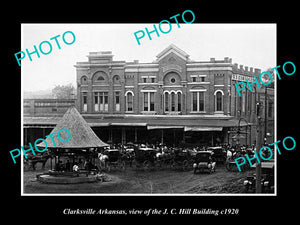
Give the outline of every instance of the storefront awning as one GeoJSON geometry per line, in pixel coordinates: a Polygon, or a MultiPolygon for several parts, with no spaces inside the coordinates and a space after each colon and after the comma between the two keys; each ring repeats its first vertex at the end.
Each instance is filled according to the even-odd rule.
{"type": "Polygon", "coordinates": [[[185,126],[184,129],[184,131],[222,131],[223,127],[215,127],[199,126],[185,126]]]}
{"type": "Polygon", "coordinates": [[[148,124],[147,128],[148,130],[159,129],[182,129],[185,127],[183,126],[149,126],[148,124]]]}
{"type": "Polygon", "coordinates": [[[147,126],[147,123],[138,123],[132,122],[134,123],[110,123],[110,125],[115,126],[147,126]]]}
{"type": "Polygon", "coordinates": [[[107,127],[111,124],[108,123],[88,123],[90,127],[107,127]]]}

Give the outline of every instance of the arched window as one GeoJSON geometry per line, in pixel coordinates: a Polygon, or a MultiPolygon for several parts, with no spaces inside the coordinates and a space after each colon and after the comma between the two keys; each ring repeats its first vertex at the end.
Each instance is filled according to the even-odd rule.
{"type": "Polygon", "coordinates": [[[180,111],[181,111],[181,93],[179,92],[177,93],[178,101],[178,106],[177,110],[180,111]]]}
{"type": "Polygon", "coordinates": [[[223,111],[223,92],[219,90],[220,91],[216,91],[215,94],[215,111],[223,111]]]}
{"type": "Polygon", "coordinates": [[[128,91],[128,93],[127,91],[125,95],[126,99],[126,111],[128,112],[132,112],[133,110],[133,96],[134,96],[132,92],[130,91],[128,91]]]}
{"type": "Polygon", "coordinates": [[[113,83],[116,84],[120,84],[120,77],[117,75],[116,74],[113,78],[113,83]]]}
{"type": "Polygon", "coordinates": [[[102,71],[99,71],[93,74],[95,75],[92,76],[92,80],[93,84],[101,83],[101,84],[109,82],[108,81],[108,77],[106,73],[102,71]]]}
{"type": "Polygon", "coordinates": [[[82,76],[81,79],[81,84],[87,84],[88,82],[87,83],[87,79],[88,81],[87,76],[82,76]]]}
{"type": "Polygon", "coordinates": [[[164,112],[180,112],[182,108],[182,92],[179,90],[174,90],[168,91],[169,90],[165,91],[163,97],[164,95],[164,112]]]}
{"type": "Polygon", "coordinates": [[[165,106],[164,109],[165,107],[165,112],[168,112],[169,110],[169,93],[167,92],[165,92],[164,98],[164,102],[165,106]]]}
{"type": "Polygon", "coordinates": [[[97,79],[97,81],[104,81],[105,80],[103,76],[100,75],[97,79]]]}
{"type": "Polygon", "coordinates": [[[175,111],[175,94],[173,91],[171,94],[171,111],[175,111]]]}

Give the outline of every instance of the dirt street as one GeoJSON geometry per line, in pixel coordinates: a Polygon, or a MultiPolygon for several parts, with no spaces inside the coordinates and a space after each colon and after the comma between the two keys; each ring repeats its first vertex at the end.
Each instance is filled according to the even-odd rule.
{"type": "Polygon", "coordinates": [[[58,184],[43,184],[35,180],[36,174],[42,173],[42,171],[28,171],[24,172],[24,193],[96,193],[110,193],[139,194],[195,194],[199,193],[203,194],[208,193],[243,193],[243,182],[248,173],[254,173],[254,171],[242,172],[228,172],[223,165],[217,168],[216,172],[211,174],[207,173],[194,174],[193,171],[185,171],[166,169],[157,170],[157,169],[146,172],[138,169],[128,168],[125,171],[113,170],[106,174],[110,177],[111,181],[107,182],[101,182],[81,184],[70,184],[66,185],[58,184]]]}

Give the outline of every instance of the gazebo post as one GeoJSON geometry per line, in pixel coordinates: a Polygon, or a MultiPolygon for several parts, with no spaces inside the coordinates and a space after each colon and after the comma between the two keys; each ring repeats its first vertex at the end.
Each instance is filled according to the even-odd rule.
{"type": "Polygon", "coordinates": [[[52,161],[51,150],[49,150],[50,152],[50,157],[51,155],[50,160],[50,165],[52,171],[52,161]]]}

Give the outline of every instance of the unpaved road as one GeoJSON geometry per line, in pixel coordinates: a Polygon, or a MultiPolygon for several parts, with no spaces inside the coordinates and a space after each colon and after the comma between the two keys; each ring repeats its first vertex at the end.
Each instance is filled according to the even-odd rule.
{"type": "Polygon", "coordinates": [[[184,171],[167,169],[161,170],[144,171],[131,168],[126,169],[126,171],[113,170],[107,174],[111,177],[111,182],[101,182],[81,184],[71,184],[67,185],[57,184],[44,184],[40,183],[35,180],[36,175],[43,171],[30,171],[24,172],[24,193],[95,193],[111,194],[115,193],[134,194],[181,194],[214,193],[243,193],[243,182],[248,173],[254,173],[254,171],[242,172],[229,172],[221,165],[214,174],[207,173],[193,174],[193,171],[184,171]]]}

